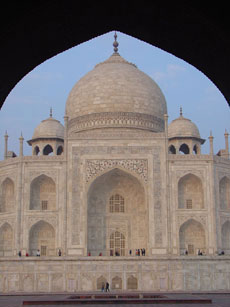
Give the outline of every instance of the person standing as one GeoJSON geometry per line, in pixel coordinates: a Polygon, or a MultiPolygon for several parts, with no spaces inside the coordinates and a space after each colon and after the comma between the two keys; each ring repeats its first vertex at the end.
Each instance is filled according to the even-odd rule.
{"type": "Polygon", "coordinates": [[[107,292],[111,291],[109,289],[109,284],[110,283],[106,282],[106,287],[105,291],[107,292]]]}

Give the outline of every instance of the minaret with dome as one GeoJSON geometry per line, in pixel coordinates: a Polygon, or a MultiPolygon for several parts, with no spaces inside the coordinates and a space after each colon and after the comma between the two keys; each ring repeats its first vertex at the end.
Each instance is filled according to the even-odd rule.
{"type": "Polygon", "coordinates": [[[23,134],[19,139],[19,157],[8,149],[8,133],[4,137],[5,143],[4,160],[0,161],[0,265],[1,269],[0,288],[2,293],[16,292],[68,292],[100,290],[103,282],[109,282],[113,291],[197,291],[230,290],[230,286],[225,280],[230,268],[230,170],[228,135],[225,131],[225,149],[220,150],[217,155],[213,151],[214,136],[209,135],[210,154],[202,154],[203,139],[195,123],[183,115],[181,107],[179,116],[168,124],[167,105],[164,95],[155,81],[119,54],[117,36],[115,32],[112,55],[106,60],[98,64],[74,85],[66,101],[64,120],[64,125],[53,117],[53,112],[35,128],[32,138],[26,142],[31,146],[31,156],[23,155],[23,134]]]}

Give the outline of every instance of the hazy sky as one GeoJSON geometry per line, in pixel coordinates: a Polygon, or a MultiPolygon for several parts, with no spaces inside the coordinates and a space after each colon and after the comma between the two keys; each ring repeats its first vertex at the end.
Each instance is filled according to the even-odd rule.
{"type": "MultiPolygon", "coordinates": [[[[34,129],[41,121],[49,116],[49,108],[53,107],[53,117],[63,122],[66,101],[69,93],[75,83],[98,63],[107,59],[113,52],[114,33],[110,32],[68,50],[48,60],[34,69],[22,79],[10,93],[0,111],[0,159],[3,159],[4,147],[4,136],[6,129],[9,136],[8,149],[14,151],[18,156],[19,148],[19,143],[18,139],[22,131],[25,140],[24,145],[24,155],[31,155],[31,148],[25,141],[31,139],[34,129]]],[[[230,132],[230,109],[224,97],[212,82],[202,73],[192,66],[180,59],[162,50],[122,33],[118,32],[119,51],[120,55],[130,62],[136,64],[138,68],[154,79],[160,87],[164,94],[167,102],[169,122],[179,116],[179,109],[182,105],[184,116],[192,120],[198,127],[202,138],[207,139],[202,148],[202,153],[209,153],[208,137],[211,129],[214,137],[214,153],[225,147],[224,138],[225,128],[230,132]]]]}

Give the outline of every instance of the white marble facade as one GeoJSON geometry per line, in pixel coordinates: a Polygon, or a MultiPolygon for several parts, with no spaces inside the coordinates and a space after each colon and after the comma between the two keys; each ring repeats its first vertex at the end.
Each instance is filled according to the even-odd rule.
{"type": "Polygon", "coordinates": [[[225,133],[226,148],[217,155],[213,154],[212,136],[210,136],[210,154],[201,154],[204,141],[200,136],[198,128],[182,114],[168,125],[167,108],[163,94],[155,82],[115,52],[109,59],[99,64],[76,84],[70,94],[66,104],[65,127],[51,115],[37,127],[32,138],[28,142],[32,147],[32,156],[23,156],[23,137],[20,138],[20,156],[14,157],[10,156],[5,135],[5,159],[0,162],[0,292],[49,292],[87,290],[96,290],[104,280],[109,280],[112,289],[143,290],[230,290],[230,164],[228,148],[228,134],[225,133]],[[145,255],[136,256],[136,249],[145,249],[145,255]],[[35,256],[39,249],[41,256],[35,256]],[[18,256],[19,250],[23,256],[18,256]],[[198,256],[199,251],[204,255],[198,256]],[[217,255],[223,251],[224,255],[217,255]]]}

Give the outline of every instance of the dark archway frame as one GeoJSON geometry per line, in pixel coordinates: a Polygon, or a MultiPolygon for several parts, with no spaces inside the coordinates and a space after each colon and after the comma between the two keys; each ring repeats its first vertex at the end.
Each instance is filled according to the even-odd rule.
{"type": "Polygon", "coordinates": [[[0,107],[9,93],[18,82],[29,72],[38,65],[57,54],[106,32],[117,30],[142,40],[173,54],[191,64],[204,73],[222,92],[226,99],[230,104],[230,91],[229,87],[230,81],[230,69],[229,56],[230,52],[229,35],[229,21],[226,6],[214,3],[200,3],[174,2],[165,4],[165,2],[145,2],[118,1],[114,4],[109,3],[85,1],[80,3],[72,0],[66,1],[55,1],[49,0],[32,2],[30,1],[16,2],[12,5],[6,2],[1,5],[0,20],[0,65],[1,69],[0,78],[0,107]]]}

